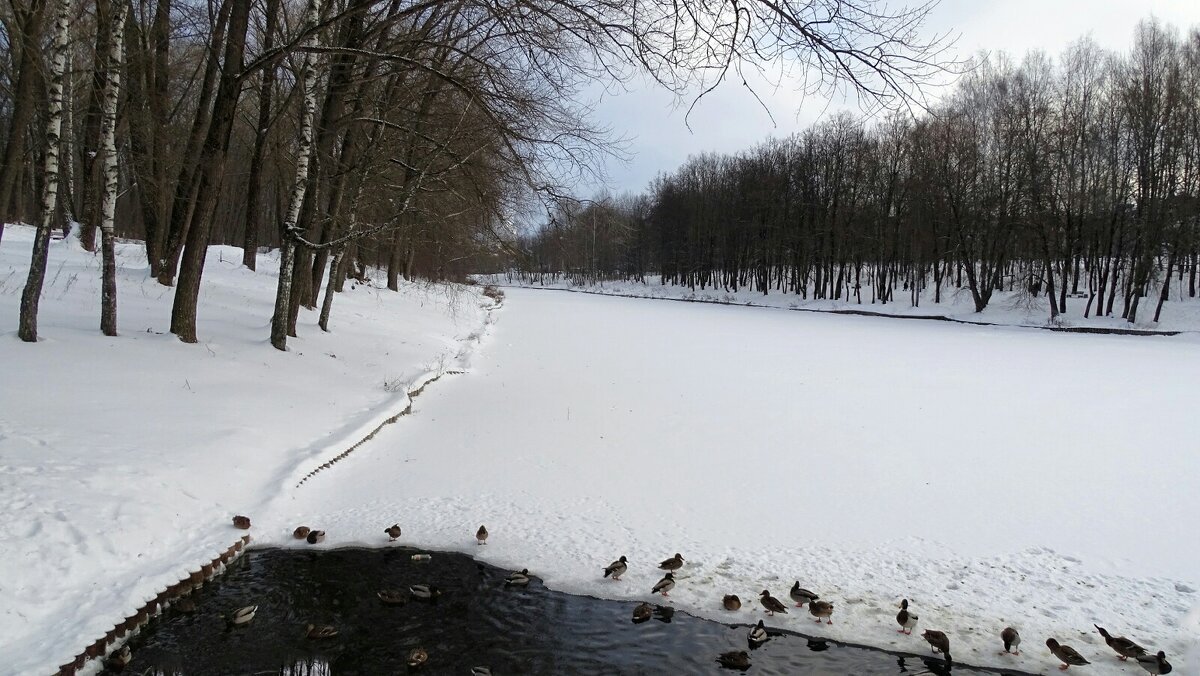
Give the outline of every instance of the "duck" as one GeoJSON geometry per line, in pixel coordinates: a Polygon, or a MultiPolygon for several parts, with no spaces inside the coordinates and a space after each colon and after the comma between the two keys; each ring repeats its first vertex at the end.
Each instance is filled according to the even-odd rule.
{"type": "Polygon", "coordinates": [[[896,621],[901,627],[898,633],[902,633],[910,635],[918,622],[919,617],[908,610],[909,603],[907,599],[903,599],[900,605],[900,609],[896,617],[896,621]]]}
{"type": "Polygon", "coordinates": [[[484,545],[489,536],[489,532],[484,525],[481,525],[477,531],[475,536],[478,544],[480,545],[484,545]]]}
{"type": "Polygon", "coordinates": [[[1064,663],[1058,667],[1061,670],[1065,670],[1072,666],[1081,666],[1090,664],[1090,662],[1081,656],[1076,650],[1069,646],[1060,644],[1057,640],[1053,638],[1046,639],[1046,645],[1055,656],[1064,663]]]}
{"type": "Polygon", "coordinates": [[[421,647],[417,647],[410,651],[407,657],[407,664],[409,668],[414,669],[420,668],[426,664],[428,660],[428,653],[421,647]]]}
{"type": "Polygon", "coordinates": [[[634,608],[632,618],[634,623],[640,623],[650,620],[653,614],[653,607],[648,603],[642,602],[634,608]]]}
{"type": "Polygon", "coordinates": [[[309,534],[311,530],[309,527],[301,525],[296,528],[293,532],[293,537],[298,540],[302,540],[306,539],[309,534]]]}
{"type": "Polygon", "coordinates": [[[776,598],[772,597],[768,590],[763,590],[760,595],[760,603],[765,608],[769,615],[773,615],[778,612],[784,613],[788,613],[786,606],[776,598]]]}
{"type": "Polygon", "coordinates": [[[377,597],[386,605],[405,605],[408,599],[408,595],[398,590],[388,589],[377,591],[377,597]]]}
{"type": "Polygon", "coordinates": [[[328,625],[320,625],[308,624],[306,628],[305,637],[312,640],[327,639],[337,636],[339,632],[334,626],[328,625]]]}
{"type": "Polygon", "coordinates": [[[806,589],[801,588],[797,579],[789,592],[790,598],[796,603],[796,607],[803,607],[803,605],[812,601],[819,599],[818,595],[806,589]]]}
{"type": "Polygon", "coordinates": [[[416,584],[409,587],[409,592],[412,597],[421,600],[431,600],[440,596],[442,592],[434,585],[416,584]]]}
{"type": "Polygon", "coordinates": [[[131,662],[132,658],[131,650],[128,645],[122,645],[109,656],[105,662],[107,667],[115,671],[121,671],[131,662]]]}
{"type": "Polygon", "coordinates": [[[751,665],[747,651],[730,651],[721,654],[716,660],[722,667],[744,671],[748,669],[751,665]]]}
{"type": "Polygon", "coordinates": [[[1147,654],[1146,649],[1126,637],[1112,637],[1106,629],[1094,624],[1094,626],[1105,640],[1106,644],[1118,654],[1118,659],[1125,661],[1131,657],[1136,658],[1147,654]]]}
{"type": "Polygon", "coordinates": [[[666,559],[659,564],[659,568],[663,570],[675,571],[683,567],[684,563],[683,557],[677,552],[673,557],[666,559]]]}
{"type": "Polygon", "coordinates": [[[739,596],[732,594],[723,596],[723,605],[726,610],[733,611],[739,610],[741,606],[741,602],[739,596]]]}
{"type": "Polygon", "coordinates": [[[1001,633],[1001,637],[1004,647],[1004,652],[1020,655],[1019,647],[1021,638],[1017,630],[1011,627],[1006,627],[1001,633]]]}
{"type": "Polygon", "coordinates": [[[949,640],[947,636],[944,632],[932,630],[926,630],[922,636],[929,644],[933,652],[938,652],[942,653],[948,663],[951,660],[949,640]]]}
{"type": "Polygon", "coordinates": [[[227,623],[231,626],[238,626],[247,624],[253,620],[258,609],[257,605],[243,607],[232,612],[227,618],[227,623]]]}
{"type": "Polygon", "coordinates": [[[319,544],[325,540],[325,531],[321,530],[311,530],[306,537],[306,541],[310,544],[319,544]]]}
{"type": "Polygon", "coordinates": [[[524,587],[529,585],[530,581],[528,569],[523,569],[519,572],[515,572],[511,573],[505,578],[505,586],[524,587]]]}
{"type": "Polygon", "coordinates": [[[196,607],[195,603],[192,599],[184,597],[172,602],[170,607],[182,613],[190,614],[196,612],[196,607]]]}
{"type": "Polygon", "coordinates": [[[664,597],[669,596],[669,591],[674,588],[675,584],[673,573],[667,572],[663,578],[657,583],[654,586],[651,593],[661,593],[664,597]]]}
{"type": "Polygon", "coordinates": [[[1172,665],[1167,661],[1164,651],[1159,651],[1153,655],[1142,655],[1135,658],[1139,665],[1150,674],[1155,675],[1162,675],[1171,673],[1173,669],[1172,665]]]}
{"type": "Polygon", "coordinates": [[[809,603],[809,610],[811,615],[815,618],[818,623],[825,619],[828,624],[832,624],[831,618],[834,608],[834,604],[830,602],[818,600],[814,600],[809,603]]]}
{"type": "Polygon", "coordinates": [[[760,619],[757,624],[751,628],[748,638],[748,642],[751,648],[757,648],[770,639],[764,625],[764,621],[760,619]]]}
{"type": "Polygon", "coordinates": [[[402,530],[398,524],[394,524],[383,531],[389,536],[389,541],[394,541],[401,537],[402,530]]]}
{"type": "Polygon", "coordinates": [[[234,527],[242,530],[250,529],[251,522],[248,516],[237,515],[232,518],[234,527]]]}
{"type": "Polygon", "coordinates": [[[625,573],[628,569],[626,556],[622,555],[621,557],[604,568],[604,577],[607,578],[611,577],[613,581],[619,581],[621,575],[625,573]]]}

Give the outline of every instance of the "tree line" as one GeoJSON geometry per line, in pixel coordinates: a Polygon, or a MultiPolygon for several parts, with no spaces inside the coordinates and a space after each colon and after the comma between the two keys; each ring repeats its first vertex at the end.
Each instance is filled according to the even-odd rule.
{"type": "Polygon", "coordinates": [[[386,268],[389,289],[402,278],[450,279],[511,247],[513,223],[560,200],[577,180],[595,177],[607,156],[621,153],[610,132],[592,120],[579,92],[597,80],[615,81],[643,72],[680,97],[700,95],[730,74],[786,61],[810,70],[810,84],[823,90],[849,88],[883,109],[919,100],[921,85],[948,69],[943,36],[924,38],[917,32],[935,3],[895,10],[873,0],[721,0],[225,0],[9,0],[0,14],[0,239],[4,222],[26,221],[37,227],[17,331],[24,341],[37,340],[37,314],[52,233],[75,228],[83,248],[98,252],[103,262],[102,331],[117,334],[115,239],[142,240],[149,276],[175,289],[170,330],[185,342],[197,342],[196,308],[209,244],[242,246],[245,266],[253,270],[263,247],[278,248],[281,269],[270,338],[282,350],[302,311],[320,311],[320,327],[327,330],[332,301],[348,276],[363,276],[368,265],[386,268]]]}
{"type": "Polygon", "coordinates": [[[1082,304],[1083,313],[1138,320],[1151,302],[1156,322],[1173,286],[1195,298],[1200,260],[1200,26],[1185,33],[1151,19],[1138,24],[1128,53],[1108,52],[1086,37],[1074,43],[1057,59],[1033,51],[1018,63],[1004,54],[983,54],[947,95],[921,115],[892,114],[872,123],[843,112],[798,133],[734,154],[702,154],[653,181],[647,193],[560,204],[545,226],[522,240],[522,254],[506,263],[527,278],[566,275],[581,283],[661,275],[661,283],[691,287],[793,293],[809,298],[891,303],[899,294],[915,306],[929,291],[939,303],[947,287],[969,289],[976,311],[983,311],[999,289],[1046,296],[1051,319],[1066,311],[1068,302],[1082,304]]]}

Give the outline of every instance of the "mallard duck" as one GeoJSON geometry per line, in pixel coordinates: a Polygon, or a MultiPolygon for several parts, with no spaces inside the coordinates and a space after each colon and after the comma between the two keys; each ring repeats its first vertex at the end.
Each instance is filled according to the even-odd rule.
{"type": "Polygon", "coordinates": [[[739,610],[741,606],[741,602],[739,596],[732,594],[723,596],[723,605],[726,610],[733,611],[739,610]]]}
{"type": "Polygon", "coordinates": [[[388,589],[377,591],[377,597],[386,605],[403,605],[407,603],[408,595],[398,590],[388,589]]]}
{"type": "Polygon", "coordinates": [[[484,525],[481,525],[477,531],[476,535],[476,539],[479,545],[485,545],[489,535],[488,531],[484,525]]]}
{"type": "Polygon", "coordinates": [[[748,669],[751,665],[747,651],[730,651],[721,654],[716,660],[722,667],[744,671],[748,669]]]}
{"type": "Polygon", "coordinates": [[[428,662],[428,654],[425,649],[418,647],[410,651],[407,658],[407,666],[414,669],[420,668],[428,662]]]}
{"type": "Polygon", "coordinates": [[[951,661],[949,638],[944,632],[932,630],[926,630],[922,635],[924,639],[928,642],[933,652],[941,652],[947,661],[951,661]]]}
{"type": "Polygon", "coordinates": [[[669,596],[669,591],[674,588],[675,584],[673,573],[669,572],[652,588],[652,593],[661,593],[664,597],[669,596]]]}
{"type": "Polygon", "coordinates": [[[301,525],[297,527],[293,532],[293,537],[298,540],[302,540],[307,538],[311,530],[309,527],[301,525]]]}
{"type": "Polygon", "coordinates": [[[757,648],[770,639],[764,625],[764,621],[760,619],[757,624],[749,631],[748,642],[751,648],[757,648]]]}
{"type": "Polygon", "coordinates": [[[1137,658],[1146,654],[1146,649],[1126,637],[1112,637],[1107,630],[1099,626],[1094,624],[1094,626],[1105,640],[1106,644],[1116,652],[1120,660],[1124,661],[1131,657],[1137,658]]]}
{"type": "Polygon", "coordinates": [[[832,624],[831,616],[834,610],[834,604],[830,602],[818,600],[814,600],[809,603],[809,610],[811,615],[815,618],[818,623],[824,619],[828,624],[832,624]]]}
{"type": "Polygon", "coordinates": [[[471,673],[472,676],[492,676],[492,672],[490,668],[486,666],[476,666],[472,668],[471,673]]]}
{"type": "Polygon", "coordinates": [[[409,591],[412,597],[421,600],[431,600],[440,596],[441,592],[436,586],[421,584],[417,584],[409,587],[409,591]]]}
{"type": "Polygon", "coordinates": [[[622,555],[619,559],[611,563],[604,570],[604,577],[607,578],[611,576],[614,581],[619,580],[621,575],[625,573],[628,567],[627,564],[626,556],[622,555]]]}
{"type": "Polygon", "coordinates": [[[306,628],[305,637],[312,640],[327,639],[337,636],[339,632],[336,628],[330,625],[320,625],[308,624],[306,628]]]}
{"type": "Polygon", "coordinates": [[[121,671],[131,662],[132,658],[131,650],[128,645],[122,645],[109,656],[105,662],[107,667],[116,671],[121,671]]]}
{"type": "Polygon", "coordinates": [[[241,515],[238,515],[233,517],[232,521],[235,528],[241,529],[245,530],[251,528],[251,522],[249,518],[241,515]]]}
{"type": "Polygon", "coordinates": [[[182,613],[194,613],[196,610],[195,602],[191,599],[187,598],[180,598],[172,602],[170,607],[182,613]]]}
{"type": "Polygon", "coordinates": [[[815,600],[819,599],[819,596],[809,590],[801,588],[797,579],[789,592],[790,598],[796,603],[796,607],[801,607],[805,604],[815,600]]]}
{"type": "Polygon", "coordinates": [[[683,567],[684,563],[683,557],[678,552],[674,556],[663,561],[659,565],[660,569],[671,571],[675,571],[683,567]]]}
{"type": "Polygon", "coordinates": [[[402,530],[398,524],[394,524],[383,531],[389,536],[389,541],[394,541],[401,537],[402,530]]]}
{"type": "Polygon", "coordinates": [[[907,599],[903,599],[900,605],[900,610],[896,616],[896,620],[901,627],[898,633],[911,634],[918,621],[919,617],[908,610],[908,603],[907,599]]]}
{"type": "Polygon", "coordinates": [[[1055,638],[1050,638],[1046,640],[1046,645],[1055,656],[1064,663],[1059,666],[1060,670],[1065,670],[1072,666],[1083,666],[1091,663],[1081,656],[1076,650],[1069,646],[1060,644],[1055,638]]]}
{"type": "Polygon", "coordinates": [[[634,623],[640,623],[650,620],[653,614],[653,607],[648,603],[642,602],[633,609],[632,619],[634,623]]]}
{"type": "Polygon", "coordinates": [[[519,572],[515,572],[511,573],[506,577],[505,586],[524,587],[529,585],[530,581],[528,569],[523,569],[519,572]]]}
{"type": "Polygon", "coordinates": [[[258,605],[253,605],[240,608],[232,612],[227,618],[227,623],[232,626],[238,626],[247,624],[253,620],[258,609],[258,605]]]}
{"type": "Polygon", "coordinates": [[[309,544],[319,544],[325,540],[325,532],[322,530],[312,530],[307,534],[306,539],[309,544]]]}
{"type": "Polygon", "coordinates": [[[784,604],[772,596],[768,590],[763,590],[760,595],[760,603],[765,608],[769,615],[773,615],[778,612],[783,613],[788,613],[787,609],[784,604]]]}
{"type": "Polygon", "coordinates": [[[1162,675],[1171,673],[1173,667],[1166,659],[1164,651],[1159,651],[1153,655],[1145,655],[1137,656],[1136,659],[1139,665],[1150,674],[1155,675],[1162,675]]]}
{"type": "Polygon", "coordinates": [[[1004,652],[1020,655],[1019,647],[1021,640],[1019,633],[1013,627],[1006,627],[1001,633],[1001,637],[1004,647],[1004,652]]]}

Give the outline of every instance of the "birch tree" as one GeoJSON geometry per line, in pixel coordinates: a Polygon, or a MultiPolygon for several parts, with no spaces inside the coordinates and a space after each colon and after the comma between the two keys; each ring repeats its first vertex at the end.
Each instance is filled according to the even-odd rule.
{"type": "Polygon", "coordinates": [[[39,219],[36,232],[28,277],[21,297],[18,335],[24,342],[37,342],[37,330],[38,308],[46,271],[49,244],[56,206],[59,183],[59,154],[63,113],[63,83],[66,60],[68,55],[69,30],[72,6],[71,0],[59,0],[52,47],[52,59],[48,77],[50,82],[47,119],[44,138],[45,148],[44,180],[39,219]]]}
{"type": "Polygon", "coordinates": [[[127,3],[122,0],[110,0],[113,15],[109,41],[107,71],[104,93],[101,132],[101,151],[103,155],[103,169],[104,185],[101,197],[101,205],[102,293],[101,330],[107,336],[117,336],[116,320],[117,300],[114,221],[118,186],[118,160],[116,143],[117,107],[121,83],[121,70],[123,61],[124,30],[126,17],[127,3]]]}
{"type": "Polygon", "coordinates": [[[298,80],[303,88],[303,102],[297,142],[297,163],[284,224],[284,236],[281,245],[277,293],[271,329],[271,344],[277,349],[286,351],[289,306],[295,257],[295,240],[290,234],[296,229],[309,180],[309,167],[314,144],[314,125],[316,112],[318,84],[315,72],[319,33],[313,29],[320,20],[320,0],[309,0],[305,16],[305,25],[309,31],[298,80]]]}

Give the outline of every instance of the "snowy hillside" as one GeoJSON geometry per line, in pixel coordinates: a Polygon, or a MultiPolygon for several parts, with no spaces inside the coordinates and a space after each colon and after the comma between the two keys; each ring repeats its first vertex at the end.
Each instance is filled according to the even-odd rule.
{"type": "Polygon", "coordinates": [[[329,335],[316,328],[314,313],[305,312],[289,353],[276,351],[266,342],[278,264],[265,256],[257,273],[240,267],[241,249],[211,247],[201,294],[198,345],[184,345],[168,332],[172,291],[148,278],[141,243],[119,246],[119,338],[99,334],[99,260],[70,239],[53,242],[41,310],[41,342],[22,344],[15,336],[19,299],[29,261],[32,229],[8,225],[0,247],[0,507],[5,525],[0,531],[0,674],[49,673],[199,561],[211,558],[242,534],[228,525],[234,513],[255,516],[305,474],[407,404],[407,389],[430,375],[459,365],[484,325],[484,300],[475,288],[404,285],[399,293],[350,282],[335,301],[329,335]]]}

